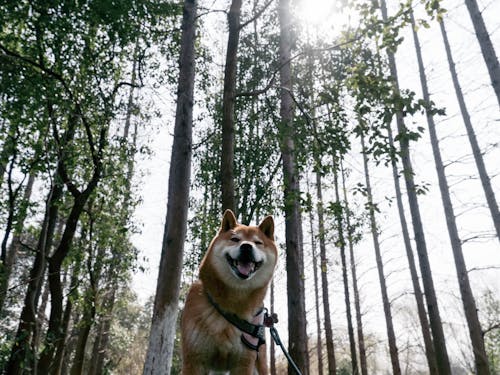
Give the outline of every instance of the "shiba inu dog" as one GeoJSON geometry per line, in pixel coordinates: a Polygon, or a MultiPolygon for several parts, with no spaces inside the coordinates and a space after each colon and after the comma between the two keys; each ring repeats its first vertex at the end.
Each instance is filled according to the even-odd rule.
{"type": "Polygon", "coordinates": [[[271,216],[266,217],[258,226],[246,226],[238,223],[232,211],[226,209],[219,232],[212,241],[200,265],[199,278],[191,287],[187,296],[181,323],[183,366],[182,375],[202,375],[214,373],[218,374],[225,373],[233,375],[252,375],[257,371],[259,375],[268,374],[263,328],[263,301],[277,262],[277,250],[274,240],[274,222],[271,216]]]}

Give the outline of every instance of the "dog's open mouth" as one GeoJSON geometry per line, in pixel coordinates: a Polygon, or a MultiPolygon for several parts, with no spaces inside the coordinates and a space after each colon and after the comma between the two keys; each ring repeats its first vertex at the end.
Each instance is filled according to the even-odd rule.
{"type": "Polygon", "coordinates": [[[243,259],[245,260],[239,259],[234,259],[228,254],[226,254],[226,258],[230,266],[237,276],[242,279],[246,279],[248,278],[259,269],[263,262],[256,262],[251,260],[243,259]]]}

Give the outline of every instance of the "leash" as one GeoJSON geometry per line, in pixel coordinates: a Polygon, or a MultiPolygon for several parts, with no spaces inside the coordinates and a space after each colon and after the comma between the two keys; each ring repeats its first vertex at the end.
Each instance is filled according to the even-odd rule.
{"type": "Polygon", "coordinates": [[[299,369],[285,348],[279,336],[278,332],[273,324],[278,322],[277,315],[274,313],[269,316],[267,309],[265,309],[264,325],[270,329],[270,333],[272,338],[277,345],[280,346],[283,352],[289,363],[297,375],[303,375],[299,369]]]}
{"type": "Polygon", "coordinates": [[[277,314],[273,313],[269,315],[267,308],[262,308],[256,315],[260,315],[263,311],[264,313],[263,325],[251,323],[237,316],[236,314],[225,311],[215,302],[208,292],[205,293],[209,301],[212,305],[225,319],[236,327],[241,331],[259,340],[256,346],[246,340],[243,334],[241,337],[243,344],[249,348],[258,352],[260,346],[265,343],[265,337],[264,328],[266,327],[270,329],[271,336],[274,341],[282,350],[289,363],[297,375],[303,375],[285,348],[274,325],[274,324],[278,322],[277,314]]]}

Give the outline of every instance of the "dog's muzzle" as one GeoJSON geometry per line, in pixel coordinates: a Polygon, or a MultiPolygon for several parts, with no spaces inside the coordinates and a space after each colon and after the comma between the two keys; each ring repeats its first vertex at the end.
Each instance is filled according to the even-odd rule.
{"type": "Polygon", "coordinates": [[[252,244],[245,243],[240,246],[239,251],[238,257],[236,259],[231,257],[229,254],[226,254],[226,258],[230,266],[235,274],[241,279],[247,279],[254,273],[259,269],[263,262],[257,262],[254,255],[254,250],[252,244]]]}

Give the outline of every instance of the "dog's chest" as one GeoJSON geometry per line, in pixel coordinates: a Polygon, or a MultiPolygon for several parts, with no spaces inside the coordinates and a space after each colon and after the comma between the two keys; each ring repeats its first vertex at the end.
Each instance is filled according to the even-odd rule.
{"type": "Polygon", "coordinates": [[[241,357],[248,348],[244,347],[241,341],[241,332],[235,327],[228,322],[216,312],[204,314],[199,325],[191,332],[192,337],[190,341],[206,362],[210,363],[212,366],[217,365],[217,370],[224,370],[233,366],[233,364],[238,362],[241,357]]]}

